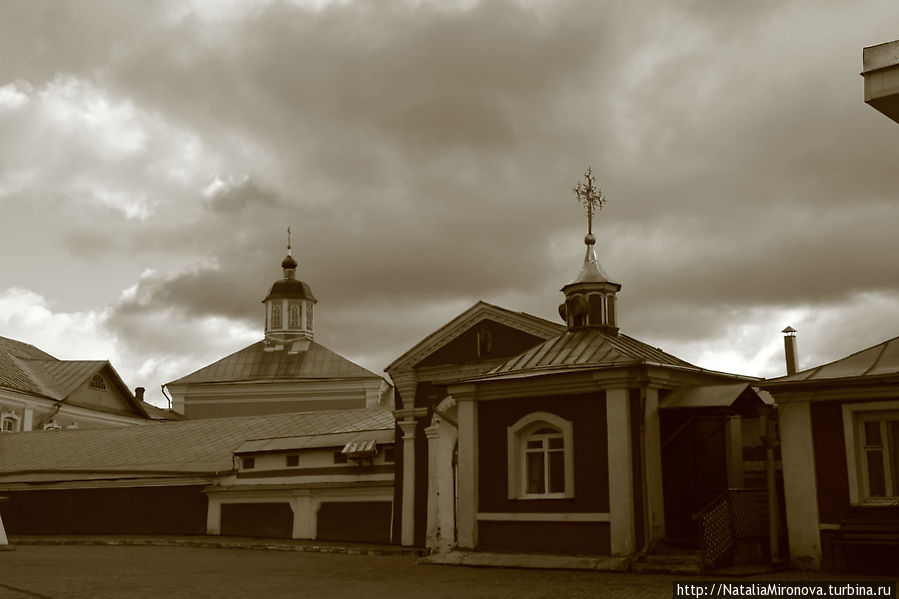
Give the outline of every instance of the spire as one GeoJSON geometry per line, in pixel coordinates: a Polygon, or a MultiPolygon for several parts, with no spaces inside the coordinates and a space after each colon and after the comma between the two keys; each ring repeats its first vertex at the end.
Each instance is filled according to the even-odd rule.
{"type": "Polygon", "coordinates": [[[284,278],[294,278],[298,264],[292,256],[291,241],[291,233],[289,225],[287,228],[288,239],[287,246],[287,254],[281,264],[281,266],[284,271],[284,278]]]}
{"type": "Polygon", "coordinates": [[[605,332],[617,335],[615,308],[616,294],[620,289],[620,285],[612,281],[602,270],[596,258],[595,249],[596,238],[592,231],[592,221],[595,213],[604,207],[606,200],[601,190],[597,186],[591,168],[587,168],[583,181],[578,183],[573,189],[576,198],[586,208],[588,230],[584,240],[587,247],[583,265],[573,281],[561,288],[567,299],[559,308],[559,313],[566,322],[570,330],[585,327],[600,327],[605,332]]]}

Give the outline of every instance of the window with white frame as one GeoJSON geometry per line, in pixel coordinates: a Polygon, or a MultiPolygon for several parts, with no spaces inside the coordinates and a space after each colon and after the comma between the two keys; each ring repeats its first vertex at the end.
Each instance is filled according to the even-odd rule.
{"type": "Polygon", "coordinates": [[[0,432],[4,433],[17,432],[19,429],[19,417],[17,414],[10,412],[5,412],[0,415],[0,432]]]}
{"type": "Polygon", "coordinates": [[[509,428],[507,433],[508,453],[508,495],[510,499],[556,499],[574,497],[572,423],[554,414],[546,412],[535,412],[525,416],[509,428]]]}
{"type": "Polygon", "coordinates": [[[297,305],[292,305],[289,310],[289,328],[299,328],[300,324],[300,307],[297,305]]]}
{"type": "Polygon", "coordinates": [[[843,406],[844,424],[844,434],[846,438],[847,462],[850,487],[850,499],[853,504],[875,504],[899,502],[899,402],[872,402],[863,404],[847,404],[843,406]]]}

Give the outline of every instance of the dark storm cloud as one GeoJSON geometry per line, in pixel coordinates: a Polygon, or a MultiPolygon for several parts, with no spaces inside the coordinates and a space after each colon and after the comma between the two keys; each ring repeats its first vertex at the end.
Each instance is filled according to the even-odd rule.
{"type": "Polygon", "coordinates": [[[338,2],[315,11],[285,2],[234,4],[5,4],[18,27],[5,26],[0,74],[31,94],[17,119],[0,120],[11,170],[25,172],[56,155],[56,165],[20,194],[42,208],[22,212],[36,228],[49,197],[72,203],[52,212],[66,272],[102,267],[106,286],[135,287],[114,302],[107,318],[113,334],[192,369],[219,355],[212,340],[226,322],[261,336],[260,301],[279,273],[289,224],[300,275],[319,297],[315,337],[377,369],[480,298],[554,319],[562,285],[573,277],[583,257],[584,216],[569,190],[591,164],[610,201],[596,223],[600,261],[622,288],[620,305],[623,330],[650,342],[719,345],[752,354],[765,338],[736,332],[741,322],[780,331],[779,313],[804,313],[807,327],[831,327],[839,310],[868,305],[871,320],[888,314],[897,290],[895,266],[899,179],[894,159],[899,129],[861,102],[861,46],[894,38],[895,5],[875,0],[859,6],[805,1],[725,3],[696,0],[661,4],[646,2],[479,3],[463,8],[440,2],[338,2]]]}

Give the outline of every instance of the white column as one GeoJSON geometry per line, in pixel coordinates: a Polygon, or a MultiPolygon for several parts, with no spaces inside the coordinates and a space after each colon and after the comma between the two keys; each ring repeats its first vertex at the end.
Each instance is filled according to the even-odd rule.
{"type": "Polygon", "coordinates": [[[414,544],[415,481],[415,434],[416,422],[414,418],[409,417],[397,423],[403,432],[403,479],[402,500],[401,545],[410,546],[414,544]]]}
{"type": "Polygon", "coordinates": [[[820,542],[819,521],[813,440],[810,405],[808,401],[783,403],[778,406],[787,526],[791,558],[796,567],[804,569],[820,569],[822,551],[820,542]]]}
{"type": "Polygon", "coordinates": [[[660,424],[658,389],[654,388],[647,388],[644,416],[644,444],[646,475],[646,494],[648,506],[649,541],[661,541],[665,536],[664,503],[661,451],[660,424]]]}
{"type": "Polygon", "coordinates": [[[424,430],[428,440],[428,484],[427,507],[426,547],[437,552],[440,542],[439,509],[439,472],[438,457],[440,441],[440,425],[439,420],[424,430]]]}
{"type": "Polygon", "coordinates": [[[0,546],[8,546],[8,540],[3,523],[1,516],[0,519],[0,546]]]}
{"type": "Polygon", "coordinates": [[[34,412],[33,408],[29,407],[24,407],[24,415],[22,425],[22,431],[31,431],[33,427],[33,418],[34,412]]]}
{"type": "Polygon", "coordinates": [[[461,549],[476,549],[478,536],[477,525],[478,495],[478,445],[477,441],[478,427],[477,403],[471,396],[463,397],[451,388],[458,401],[459,430],[458,465],[459,470],[458,485],[457,521],[458,544],[461,549]]]}
{"type": "MultiPolygon", "coordinates": [[[[627,389],[612,389],[606,391],[609,491],[610,531],[610,547],[612,556],[629,556],[635,551],[634,511],[633,498],[633,464],[631,442],[630,404],[627,389]]],[[[462,445],[460,441],[460,463],[462,445]]]]}
{"type": "Polygon", "coordinates": [[[743,452],[742,427],[742,418],[738,415],[732,415],[728,419],[725,431],[725,437],[727,456],[727,479],[729,488],[744,488],[743,452]]]}
{"type": "Polygon", "coordinates": [[[290,500],[290,505],[293,512],[293,519],[292,538],[297,539],[315,539],[316,533],[316,514],[312,512],[310,504],[311,502],[310,496],[307,494],[294,497],[290,500]]]}
{"type": "Polygon", "coordinates": [[[207,535],[217,535],[221,534],[221,501],[217,498],[208,495],[206,532],[207,535]]]}

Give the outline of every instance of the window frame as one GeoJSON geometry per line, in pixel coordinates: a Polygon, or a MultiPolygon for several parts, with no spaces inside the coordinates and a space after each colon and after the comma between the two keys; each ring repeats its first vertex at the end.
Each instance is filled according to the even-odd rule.
{"type": "Polygon", "coordinates": [[[524,416],[507,429],[507,442],[508,498],[512,500],[551,499],[568,499],[574,497],[574,472],[573,423],[549,412],[534,412],[524,416]],[[528,493],[528,453],[537,453],[529,450],[527,441],[541,441],[541,452],[544,457],[543,469],[544,481],[544,493],[528,493]],[[563,492],[550,492],[551,474],[550,453],[562,451],[564,473],[563,492]],[[551,448],[549,438],[562,438],[562,448],[551,448]],[[551,433],[537,432],[548,428],[556,432],[551,433]]]}
{"type": "Polygon", "coordinates": [[[845,448],[850,498],[850,504],[858,506],[879,506],[899,504],[899,480],[892,480],[892,473],[899,471],[899,464],[893,464],[890,460],[899,460],[899,446],[899,435],[890,440],[889,436],[887,422],[899,421],[899,401],[849,403],[842,406],[845,448]],[[867,460],[867,454],[870,449],[866,443],[865,426],[869,422],[878,422],[880,426],[881,444],[883,459],[885,497],[873,497],[869,495],[869,474],[867,460]]]}
{"type": "Polygon", "coordinates": [[[2,412],[0,415],[0,434],[5,433],[14,433],[20,431],[21,421],[19,415],[14,412],[2,412]],[[4,427],[7,422],[12,422],[12,429],[7,431],[4,427]]]}
{"type": "Polygon", "coordinates": [[[89,389],[96,391],[107,391],[107,386],[104,378],[98,373],[91,377],[89,384],[89,389]]]}

